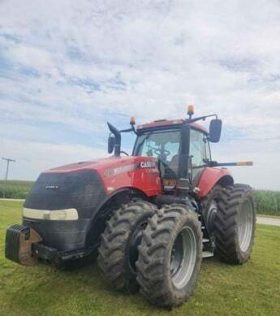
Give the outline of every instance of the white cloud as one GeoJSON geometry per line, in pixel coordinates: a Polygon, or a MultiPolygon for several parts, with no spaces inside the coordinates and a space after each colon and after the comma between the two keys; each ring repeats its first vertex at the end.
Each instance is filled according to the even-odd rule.
{"type": "MultiPolygon", "coordinates": [[[[119,0],[71,1],[67,0],[55,1],[32,0],[25,2],[7,0],[0,3],[0,44],[2,49],[0,63],[0,90],[3,95],[0,102],[3,124],[9,124],[14,130],[20,122],[20,132],[11,131],[11,137],[14,141],[19,134],[28,138],[32,132],[38,135],[37,142],[41,143],[40,124],[61,124],[62,129],[67,128],[92,135],[105,132],[105,120],[111,120],[116,123],[126,116],[135,115],[139,122],[155,119],[184,116],[186,103],[195,103],[198,115],[216,112],[224,119],[224,126],[234,131],[232,136],[239,139],[230,149],[237,147],[241,156],[253,156],[260,167],[264,159],[273,162],[280,160],[279,143],[268,139],[280,137],[279,127],[280,49],[279,39],[280,29],[280,4],[277,0],[219,1],[152,1],[148,0],[123,2],[119,0]],[[269,154],[263,152],[261,147],[255,146],[250,153],[246,152],[248,144],[244,145],[238,137],[239,130],[249,139],[266,138],[269,154]],[[34,123],[30,131],[30,122],[34,123]]],[[[280,188],[277,180],[265,178],[264,187],[280,188]]],[[[25,141],[16,145],[27,155],[25,141]]],[[[220,150],[229,153],[228,144],[220,144],[220,150]]],[[[251,176],[252,185],[263,186],[255,177],[251,176]]],[[[279,171],[277,164],[269,170],[279,171]]],[[[241,173],[246,177],[248,171],[244,169],[241,173]]],[[[33,172],[31,163],[27,169],[33,172]]]]}
{"type": "MultiPolygon", "coordinates": [[[[25,142],[13,140],[1,140],[0,143],[1,147],[1,151],[5,153],[8,157],[14,157],[17,161],[12,165],[10,167],[10,177],[23,179],[34,180],[39,174],[41,172],[54,167],[80,161],[92,160],[108,156],[105,150],[102,150],[81,145],[58,144],[48,143],[47,142],[43,143],[26,141],[25,142]]],[[[1,169],[4,177],[5,162],[1,161],[1,169]]]]}

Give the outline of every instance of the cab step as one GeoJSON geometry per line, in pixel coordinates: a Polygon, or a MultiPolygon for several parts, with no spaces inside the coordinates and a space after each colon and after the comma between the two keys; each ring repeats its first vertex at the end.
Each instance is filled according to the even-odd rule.
{"type": "Polygon", "coordinates": [[[207,251],[203,251],[202,254],[202,258],[209,258],[214,256],[213,252],[207,251]]]}

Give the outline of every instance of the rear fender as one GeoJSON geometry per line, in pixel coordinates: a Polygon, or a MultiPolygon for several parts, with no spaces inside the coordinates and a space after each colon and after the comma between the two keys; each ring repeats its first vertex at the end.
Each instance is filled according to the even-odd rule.
{"type": "Polygon", "coordinates": [[[201,198],[205,197],[212,189],[215,185],[220,184],[224,186],[226,185],[230,185],[234,183],[234,180],[231,174],[228,169],[222,168],[214,168],[206,167],[202,173],[201,177],[200,177],[198,186],[199,190],[198,195],[201,198]]]}

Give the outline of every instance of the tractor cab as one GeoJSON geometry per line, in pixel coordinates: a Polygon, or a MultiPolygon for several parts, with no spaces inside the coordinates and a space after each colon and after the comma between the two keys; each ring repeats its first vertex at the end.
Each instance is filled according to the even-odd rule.
{"type": "Polygon", "coordinates": [[[156,158],[158,161],[165,190],[171,190],[175,187],[179,172],[179,166],[181,151],[181,143],[189,143],[188,156],[191,159],[186,159],[181,163],[187,166],[189,160],[188,173],[188,177],[193,185],[195,185],[199,175],[207,163],[211,158],[208,133],[204,128],[196,124],[191,124],[187,134],[182,134],[182,127],[185,121],[181,120],[167,121],[169,120],[163,120],[159,121],[156,121],[150,124],[140,126],[137,130],[139,133],[134,146],[133,155],[138,156],[148,156],[156,158]]]}
{"type": "MultiPolygon", "coordinates": [[[[196,186],[203,170],[211,161],[210,142],[219,142],[221,131],[221,120],[216,118],[211,121],[209,132],[202,126],[195,122],[199,120],[204,120],[209,116],[199,117],[192,120],[193,111],[193,107],[189,105],[188,110],[189,118],[185,120],[181,119],[177,120],[158,120],[138,126],[136,130],[134,127],[135,119],[130,120],[132,128],[121,132],[134,131],[137,136],[132,154],[133,156],[152,157],[157,160],[163,185],[165,191],[173,191],[176,187],[177,180],[186,178],[186,182],[190,189],[196,186]]],[[[110,148],[109,152],[112,152],[115,145],[115,156],[120,150],[116,140],[120,141],[120,135],[116,134],[116,129],[113,129],[110,123],[109,128],[114,136],[110,135],[109,140],[108,148],[110,148]]]]}

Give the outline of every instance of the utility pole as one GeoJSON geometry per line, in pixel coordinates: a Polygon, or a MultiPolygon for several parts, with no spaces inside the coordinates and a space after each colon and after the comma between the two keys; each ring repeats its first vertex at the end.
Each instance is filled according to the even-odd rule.
{"type": "Polygon", "coordinates": [[[9,180],[8,179],[9,166],[10,162],[15,162],[17,161],[9,158],[2,157],[2,160],[5,160],[7,162],[6,169],[5,177],[5,181],[9,180]]]}
{"type": "MultiPolygon", "coordinates": [[[[9,170],[9,166],[10,162],[15,162],[17,161],[9,158],[2,157],[2,160],[5,160],[7,164],[6,166],[5,181],[5,182],[7,186],[8,174],[9,170]]],[[[6,196],[6,188],[4,188],[3,194],[3,198],[7,197],[6,196]]]]}

